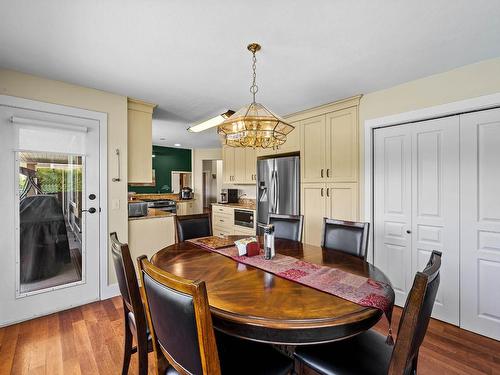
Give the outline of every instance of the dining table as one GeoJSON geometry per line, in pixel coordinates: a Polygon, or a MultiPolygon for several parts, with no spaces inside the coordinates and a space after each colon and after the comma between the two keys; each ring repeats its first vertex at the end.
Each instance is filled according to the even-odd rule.
{"type": "MultiPolygon", "coordinates": [[[[373,307],[367,307],[265,271],[236,261],[228,257],[201,247],[189,241],[184,241],[169,246],[160,250],[152,256],[151,262],[161,269],[177,276],[192,280],[200,280],[205,281],[214,328],[229,335],[260,342],[287,345],[302,345],[331,342],[344,339],[370,329],[380,320],[383,314],[381,310],[373,307]]],[[[376,267],[361,258],[339,251],[282,239],[275,239],[276,253],[285,255],[314,264],[331,267],[390,285],[388,278],[376,267]]],[[[235,241],[242,236],[233,236],[235,241]]]]}

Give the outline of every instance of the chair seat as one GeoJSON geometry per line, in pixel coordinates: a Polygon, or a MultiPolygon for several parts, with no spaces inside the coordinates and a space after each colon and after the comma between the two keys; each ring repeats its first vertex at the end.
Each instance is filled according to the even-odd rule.
{"type": "Polygon", "coordinates": [[[221,367],[222,374],[259,375],[286,375],[293,369],[293,361],[268,344],[264,344],[237,338],[216,331],[216,337],[221,367]]]}
{"type": "MultiPolygon", "coordinates": [[[[218,351],[222,375],[285,375],[289,374],[293,367],[293,361],[289,358],[279,352],[270,345],[258,343],[242,339],[235,338],[231,336],[215,331],[218,351]]],[[[171,366],[165,373],[165,375],[177,375],[177,373],[171,366]]]]}
{"type": "Polygon", "coordinates": [[[307,366],[324,375],[336,375],[357,374],[374,375],[387,374],[392,353],[393,347],[385,343],[386,337],[381,335],[371,330],[348,339],[327,344],[316,345],[297,347],[295,353],[295,357],[307,366]]]}

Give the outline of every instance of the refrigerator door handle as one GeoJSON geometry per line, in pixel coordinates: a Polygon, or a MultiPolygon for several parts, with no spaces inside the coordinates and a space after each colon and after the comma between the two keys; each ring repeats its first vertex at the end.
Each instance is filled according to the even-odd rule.
{"type": "Polygon", "coordinates": [[[274,209],[274,213],[278,213],[279,211],[279,203],[280,199],[279,195],[280,193],[279,184],[279,180],[278,171],[275,171],[275,200],[274,209]]]}
{"type": "Polygon", "coordinates": [[[271,213],[275,213],[275,209],[274,207],[276,199],[275,198],[276,189],[275,188],[276,181],[275,180],[275,170],[271,171],[271,185],[272,199],[272,201],[270,196],[269,199],[270,205],[269,212],[271,213]]]}

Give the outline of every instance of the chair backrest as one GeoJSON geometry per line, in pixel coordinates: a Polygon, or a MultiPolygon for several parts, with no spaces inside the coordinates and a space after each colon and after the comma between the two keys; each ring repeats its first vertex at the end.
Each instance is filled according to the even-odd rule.
{"type": "Polygon", "coordinates": [[[181,374],[220,374],[220,367],[218,354],[209,307],[205,283],[201,281],[191,281],[166,272],[158,268],[148,261],[146,257],[142,256],[138,260],[142,283],[145,290],[147,316],[150,324],[156,358],[161,355],[165,356],[168,362],[181,374]]]}
{"type": "Polygon", "coordinates": [[[332,249],[337,250],[366,259],[370,224],[362,222],[354,222],[339,220],[324,218],[321,246],[327,249],[332,249]]]}
{"type": "Polygon", "coordinates": [[[176,228],[178,241],[181,242],[190,239],[202,237],[211,236],[212,232],[211,222],[209,213],[202,213],[204,214],[184,215],[180,216],[176,216],[176,228]]]}
{"type": "Polygon", "coordinates": [[[302,238],[303,220],[303,215],[287,215],[269,214],[268,219],[268,224],[274,224],[274,233],[276,238],[286,239],[300,242],[302,238]]]}
{"type": "Polygon", "coordinates": [[[136,273],[128,245],[121,243],[118,239],[116,232],[110,233],[111,243],[111,250],[113,262],[121,294],[126,308],[134,314],[135,322],[138,329],[143,326],[146,330],[146,324],[143,305],[141,297],[136,273]]]}
{"type": "Polygon", "coordinates": [[[433,251],[429,260],[424,270],[416,274],[413,285],[408,295],[399,325],[397,340],[392,355],[389,370],[389,374],[404,374],[411,373],[415,369],[418,356],[418,352],[425,336],[434,304],[440,281],[441,252],[433,251]]]}

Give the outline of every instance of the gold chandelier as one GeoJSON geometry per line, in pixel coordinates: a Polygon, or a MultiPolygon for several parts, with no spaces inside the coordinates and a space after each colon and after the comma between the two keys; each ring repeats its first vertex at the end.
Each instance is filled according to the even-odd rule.
{"type": "Polygon", "coordinates": [[[262,47],[256,43],[252,43],[246,47],[252,54],[252,63],[253,77],[252,84],[250,88],[253,98],[252,103],[240,109],[218,126],[218,132],[222,137],[225,144],[234,147],[272,148],[284,144],[289,133],[295,128],[263,105],[256,102],[255,98],[259,88],[256,84],[256,64],[257,60],[255,55],[262,47]]]}

